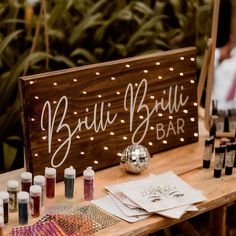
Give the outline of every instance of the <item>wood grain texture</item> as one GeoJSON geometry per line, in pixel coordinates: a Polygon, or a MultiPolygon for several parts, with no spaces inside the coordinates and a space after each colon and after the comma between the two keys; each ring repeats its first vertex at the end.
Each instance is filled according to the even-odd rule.
{"type": "Polygon", "coordinates": [[[125,147],[133,143],[137,143],[144,137],[140,144],[146,146],[151,154],[156,153],[193,142],[198,141],[197,110],[195,48],[186,48],[171,51],[87,66],[49,73],[24,77],[20,78],[20,85],[26,153],[26,168],[35,175],[43,173],[45,167],[54,164],[57,168],[57,180],[61,181],[63,177],[63,172],[65,168],[72,165],[77,171],[78,175],[88,166],[92,166],[96,170],[115,165],[119,163],[121,154],[125,147]],[[50,163],[54,154],[55,156],[54,162],[50,163]],[[49,106],[51,110],[51,120],[49,114],[49,106]],[[182,98],[182,105],[178,103],[182,98]],[[42,113],[46,103],[46,110],[42,113]],[[50,126],[52,131],[50,134],[50,126]],[[143,131],[147,128],[147,132],[143,131]]]}

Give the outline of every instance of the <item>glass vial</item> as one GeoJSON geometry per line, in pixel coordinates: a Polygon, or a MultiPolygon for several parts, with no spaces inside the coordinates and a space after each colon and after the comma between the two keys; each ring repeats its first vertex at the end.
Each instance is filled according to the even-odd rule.
{"type": "Polygon", "coordinates": [[[28,223],[28,209],[29,197],[29,193],[25,191],[24,191],[17,193],[18,208],[19,224],[23,225],[28,223]]]}
{"type": "Polygon", "coordinates": [[[215,150],[215,158],[214,173],[214,177],[219,178],[221,177],[221,173],[222,171],[223,165],[225,154],[225,147],[223,146],[219,146],[221,147],[216,147],[215,150]]]}
{"type": "Polygon", "coordinates": [[[46,186],[46,197],[49,198],[53,198],[55,197],[55,193],[56,177],[56,169],[54,168],[50,168],[46,167],[45,170],[46,186]]]}
{"type": "Polygon", "coordinates": [[[41,191],[42,189],[41,196],[41,206],[44,206],[45,200],[45,177],[42,175],[36,175],[34,178],[34,185],[38,185],[41,186],[41,191]]]}
{"type": "Polygon", "coordinates": [[[3,201],[4,218],[4,224],[8,223],[9,217],[9,210],[8,206],[9,200],[9,193],[7,192],[1,191],[0,194],[0,199],[4,200],[3,201]]]}
{"type": "Polygon", "coordinates": [[[29,193],[30,186],[32,185],[32,173],[28,172],[25,172],[21,173],[21,190],[24,191],[28,192],[29,193]]]}
{"type": "Polygon", "coordinates": [[[74,192],[74,183],[76,174],[76,170],[71,166],[70,168],[66,168],[64,171],[64,176],[65,192],[65,198],[73,198],[74,192]]]}
{"type": "Polygon", "coordinates": [[[37,217],[40,216],[40,205],[41,191],[41,187],[37,185],[32,185],[30,188],[30,202],[31,214],[33,217],[37,217]]]}
{"type": "Polygon", "coordinates": [[[93,172],[92,167],[87,167],[87,169],[83,171],[84,185],[84,199],[88,201],[92,200],[93,199],[94,183],[94,170],[93,172]]]}
{"type": "Polygon", "coordinates": [[[15,180],[11,180],[7,182],[7,190],[9,194],[9,212],[17,212],[17,194],[19,190],[19,182],[15,180]]]}
{"type": "Polygon", "coordinates": [[[4,234],[4,220],[2,216],[0,216],[0,236],[3,236],[4,234]]]}
{"type": "Polygon", "coordinates": [[[234,162],[235,154],[235,146],[236,144],[232,143],[231,143],[227,145],[227,150],[225,160],[225,174],[227,175],[231,175],[233,171],[234,162]]]}
{"type": "Polygon", "coordinates": [[[203,161],[203,168],[209,168],[210,166],[211,159],[213,150],[214,137],[211,137],[205,140],[205,147],[203,161]]]}

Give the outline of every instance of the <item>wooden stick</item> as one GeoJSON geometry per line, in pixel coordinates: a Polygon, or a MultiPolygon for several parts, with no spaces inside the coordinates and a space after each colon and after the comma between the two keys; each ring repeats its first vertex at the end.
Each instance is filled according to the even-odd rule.
{"type": "Polygon", "coordinates": [[[194,228],[192,224],[191,225],[188,221],[184,221],[176,225],[181,231],[182,231],[183,235],[188,236],[200,236],[200,232],[199,234],[198,231],[194,228]]]}

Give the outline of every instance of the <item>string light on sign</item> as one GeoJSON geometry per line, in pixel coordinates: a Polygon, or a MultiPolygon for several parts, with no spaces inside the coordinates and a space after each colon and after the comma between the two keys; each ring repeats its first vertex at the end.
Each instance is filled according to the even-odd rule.
{"type": "Polygon", "coordinates": [[[185,109],[182,111],[186,114],[189,112],[187,111],[189,110],[185,109]]]}
{"type": "Polygon", "coordinates": [[[37,96],[33,97],[37,100],[40,98],[37,96]]]}
{"type": "Polygon", "coordinates": [[[156,98],[152,95],[151,97],[150,95],[150,99],[154,99],[156,98]]]}
{"type": "Polygon", "coordinates": [[[35,153],[34,156],[37,157],[39,156],[38,153],[35,153]]]}
{"type": "Polygon", "coordinates": [[[94,139],[94,137],[90,137],[90,140],[93,141],[94,139]]]}
{"type": "Polygon", "coordinates": [[[162,63],[159,62],[154,63],[158,66],[162,63]]]}
{"type": "Polygon", "coordinates": [[[113,136],[114,136],[114,132],[110,132],[110,135],[113,136]]]}
{"type": "Polygon", "coordinates": [[[53,86],[57,86],[58,85],[55,81],[53,84],[53,86]]]}
{"type": "Polygon", "coordinates": [[[45,140],[47,139],[47,136],[43,136],[42,139],[45,140]]]}
{"type": "Polygon", "coordinates": [[[173,116],[169,116],[169,119],[172,120],[173,118],[173,116]]]}
{"type": "Polygon", "coordinates": [[[180,141],[183,142],[184,142],[184,138],[180,138],[180,141]]]}
{"type": "Polygon", "coordinates": [[[80,139],[80,136],[78,135],[76,135],[76,139],[80,139]]]}
{"type": "Polygon", "coordinates": [[[103,148],[106,152],[108,149],[108,147],[106,146],[103,148]]]}
{"type": "Polygon", "coordinates": [[[163,144],[167,144],[167,141],[165,140],[162,141],[163,144]]]}
{"type": "Polygon", "coordinates": [[[135,83],[135,87],[138,87],[138,83],[135,83]]]}
{"type": "Polygon", "coordinates": [[[182,56],[180,58],[180,60],[184,61],[182,60],[186,59],[182,56]]]}
{"type": "Polygon", "coordinates": [[[29,83],[30,85],[34,84],[34,81],[30,81],[29,83]]]}
{"type": "Polygon", "coordinates": [[[58,137],[58,142],[61,142],[63,140],[59,138],[58,137]]]}
{"type": "Polygon", "coordinates": [[[162,113],[158,113],[158,116],[161,117],[164,115],[162,113]]]}
{"type": "Polygon", "coordinates": [[[194,59],[196,58],[192,57],[189,59],[193,62],[196,60],[194,59]]]}
{"type": "Polygon", "coordinates": [[[85,152],[81,151],[80,153],[81,155],[85,155],[85,152]]]}
{"type": "Polygon", "coordinates": [[[182,72],[180,72],[179,75],[182,76],[185,74],[182,72]]]}
{"type": "Polygon", "coordinates": [[[99,93],[97,97],[100,98],[103,96],[100,94],[99,93]]]}
{"type": "Polygon", "coordinates": [[[158,76],[158,78],[160,81],[163,77],[162,76],[158,76]]]}
{"type": "Polygon", "coordinates": [[[77,79],[73,79],[73,82],[77,82],[78,80],[77,79]]]}
{"type": "Polygon", "coordinates": [[[196,121],[195,120],[195,118],[191,117],[190,120],[192,122],[196,121]]]}
{"type": "Polygon", "coordinates": [[[152,142],[148,142],[149,146],[153,146],[153,143],[152,142]]]}
{"type": "Polygon", "coordinates": [[[127,137],[125,136],[123,136],[123,140],[127,140],[127,137]]]}
{"type": "Polygon", "coordinates": [[[120,95],[120,92],[118,91],[115,93],[118,95],[120,95]]]}
{"type": "Polygon", "coordinates": [[[125,120],[121,119],[123,120],[120,120],[121,123],[125,123],[125,120]]]}
{"type": "Polygon", "coordinates": [[[197,137],[198,137],[198,133],[194,133],[194,136],[197,137]]]}
{"type": "Polygon", "coordinates": [[[144,73],[148,73],[148,70],[143,70],[144,73]]]}
{"type": "Polygon", "coordinates": [[[141,119],[145,118],[141,115],[138,117],[141,119]]]}
{"type": "Polygon", "coordinates": [[[115,77],[111,77],[112,82],[113,81],[117,79],[115,77]]]}
{"type": "Polygon", "coordinates": [[[174,71],[174,69],[175,68],[171,67],[170,66],[169,71],[174,71]]]}
{"type": "Polygon", "coordinates": [[[130,68],[130,65],[128,64],[125,65],[126,68],[130,68]]]}
{"type": "Polygon", "coordinates": [[[81,92],[85,95],[88,93],[85,91],[81,92]]]}
{"type": "Polygon", "coordinates": [[[75,116],[76,115],[79,113],[75,111],[73,112],[75,116]]]}
{"type": "Polygon", "coordinates": [[[54,99],[53,104],[57,104],[57,100],[56,102],[54,99]]]}
{"type": "Polygon", "coordinates": [[[100,75],[100,72],[95,72],[95,75],[98,75],[96,76],[100,75]]]}
{"type": "Polygon", "coordinates": [[[194,80],[190,80],[190,83],[193,84],[196,82],[194,80]]]}
{"type": "Polygon", "coordinates": [[[94,162],[94,164],[98,165],[96,164],[100,163],[96,160],[94,162]]]}
{"type": "Polygon", "coordinates": [[[117,156],[121,157],[122,155],[122,153],[117,153],[117,156]]]}
{"type": "Polygon", "coordinates": [[[194,102],[193,104],[194,106],[198,106],[197,102],[194,102]]]}
{"type": "Polygon", "coordinates": [[[86,108],[86,112],[89,112],[89,108],[86,108]]]}
{"type": "Polygon", "coordinates": [[[152,125],[150,128],[150,130],[154,130],[155,129],[152,125]]]}
{"type": "Polygon", "coordinates": [[[35,120],[35,118],[31,118],[31,121],[34,122],[35,120]]]}

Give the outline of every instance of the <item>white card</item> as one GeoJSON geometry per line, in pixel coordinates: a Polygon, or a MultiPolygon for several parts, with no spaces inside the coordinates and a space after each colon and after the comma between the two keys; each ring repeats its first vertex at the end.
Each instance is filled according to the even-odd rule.
{"type": "Polygon", "coordinates": [[[109,196],[108,196],[95,200],[91,201],[92,203],[108,212],[124,220],[133,223],[131,222],[136,222],[143,219],[147,218],[150,215],[138,216],[134,216],[130,217],[125,215],[117,206],[109,196]]]}

